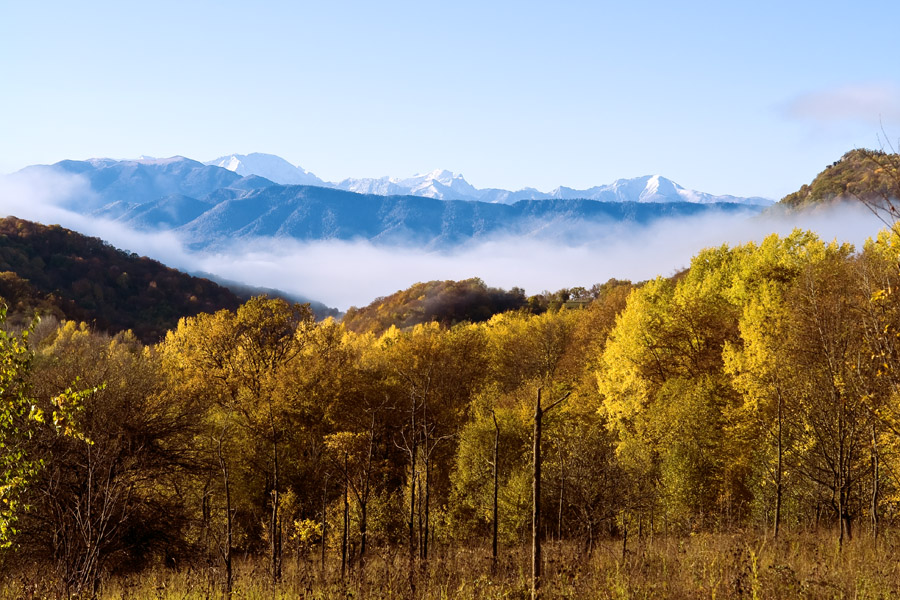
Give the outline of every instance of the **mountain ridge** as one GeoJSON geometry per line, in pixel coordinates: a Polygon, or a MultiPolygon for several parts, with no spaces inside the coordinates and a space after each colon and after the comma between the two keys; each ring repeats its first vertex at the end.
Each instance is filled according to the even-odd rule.
{"type": "Polygon", "coordinates": [[[337,182],[325,182],[306,170],[275,155],[260,153],[253,153],[248,155],[227,155],[203,164],[220,166],[242,175],[258,175],[283,185],[313,185],[336,188],[359,193],[389,196],[398,195],[409,195],[448,200],[477,200],[486,202],[512,204],[520,200],[571,199],[588,199],[605,201],[692,202],[713,204],[724,202],[765,206],[774,203],[769,199],[758,197],[719,196],[687,189],[659,174],[616,180],[610,184],[595,186],[583,190],[560,186],[546,193],[530,187],[517,190],[508,190],[497,188],[476,189],[460,174],[441,169],[404,178],[389,176],[377,178],[347,178],[337,182]]]}
{"type": "Polygon", "coordinates": [[[837,161],[827,166],[808,184],[803,184],[800,189],[782,198],[778,204],[794,209],[799,209],[837,200],[851,199],[868,203],[897,202],[900,198],[900,154],[887,153],[881,150],[855,149],[845,153],[837,161]]]}
{"type": "MultiPolygon", "coordinates": [[[[365,240],[378,244],[395,244],[442,250],[490,237],[516,236],[575,243],[592,239],[601,224],[607,232],[625,223],[647,224],[665,217],[695,216],[710,210],[759,212],[763,206],[729,196],[712,196],[688,190],[658,175],[616,180],[612,184],[581,190],[561,187],[548,194],[529,189],[515,193],[504,190],[476,190],[460,176],[441,169],[407,180],[382,179],[376,192],[409,191],[401,194],[360,193],[335,187],[279,184],[256,174],[243,175],[225,168],[177,156],[164,159],[146,158],[133,160],[93,159],[29,167],[17,175],[24,176],[30,173],[60,175],[82,182],[64,204],[82,215],[111,220],[141,231],[175,231],[190,248],[200,250],[258,237],[293,239],[299,241],[338,240],[365,240]],[[435,196],[471,194],[469,198],[447,199],[435,196]]],[[[274,156],[254,155],[256,159],[270,159],[283,167],[287,163],[274,156]]],[[[237,168],[233,160],[228,165],[237,168]]]]}

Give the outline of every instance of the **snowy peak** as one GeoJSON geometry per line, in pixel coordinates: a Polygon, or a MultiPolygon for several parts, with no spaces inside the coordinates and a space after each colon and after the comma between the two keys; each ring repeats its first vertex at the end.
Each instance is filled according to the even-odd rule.
{"type": "MultiPolygon", "coordinates": [[[[509,204],[524,200],[573,199],[585,199],[606,202],[666,203],[681,202],[705,204],[728,203],[761,206],[772,204],[771,200],[758,197],[745,198],[727,195],[719,196],[688,189],[658,174],[617,180],[609,184],[583,189],[577,189],[561,186],[549,192],[543,192],[533,188],[526,188],[516,191],[500,189],[479,189],[468,183],[462,175],[442,168],[409,177],[349,178],[337,183],[325,182],[311,173],[275,155],[260,153],[226,155],[202,164],[221,168],[244,177],[256,176],[283,185],[306,185],[335,188],[369,195],[410,195],[445,200],[465,200],[509,204]]],[[[130,161],[115,161],[111,159],[92,159],[94,167],[127,164],[171,168],[181,163],[202,166],[195,161],[178,156],[164,159],[145,157],[130,161]]]]}
{"type": "Polygon", "coordinates": [[[383,177],[378,179],[347,179],[333,186],[338,188],[359,193],[383,195],[412,195],[447,200],[475,200],[492,203],[511,204],[523,200],[572,199],[586,199],[607,202],[667,203],[684,202],[708,204],[728,203],[765,206],[771,204],[771,200],[763,198],[742,198],[731,196],[716,196],[687,189],[661,175],[650,175],[627,179],[619,179],[610,184],[581,190],[561,186],[549,192],[542,192],[533,188],[526,188],[516,191],[497,189],[476,189],[460,175],[439,169],[428,173],[406,178],[383,177]]]}
{"type": "Polygon", "coordinates": [[[334,185],[338,188],[359,193],[386,195],[410,195],[447,200],[479,200],[482,195],[482,191],[475,188],[465,180],[463,176],[447,170],[437,169],[425,174],[419,174],[406,178],[385,177],[379,178],[346,179],[334,185]]]}
{"type": "Polygon", "coordinates": [[[743,198],[731,196],[718,196],[686,189],[673,181],[659,175],[650,175],[627,179],[619,179],[610,184],[581,190],[564,187],[559,187],[546,194],[532,190],[511,193],[508,197],[497,200],[507,204],[522,199],[544,199],[548,198],[565,199],[586,199],[609,202],[665,203],[684,202],[707,204],[727,203],[763,206],[771,204],[771,200],[759,197],[743,198]]]}
{"type": "Polygon", "coordinates": [[[253,153],[246,155],[235,154],[221,157],[203,164],[224,168],[243,176],[256,175],[282,185],[308,185],[323,186],[328,185],[313,174],[275,155],[260,153],[253,153]]]}

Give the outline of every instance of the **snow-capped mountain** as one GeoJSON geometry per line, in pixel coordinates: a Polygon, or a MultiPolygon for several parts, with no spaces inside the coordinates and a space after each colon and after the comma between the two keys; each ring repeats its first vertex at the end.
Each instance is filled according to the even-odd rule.
{"type": "Polygon", "coordinates": [[[703,204],[729,203],[764,206],[771,204],[771,200],[758,197],[742,198],[729,195],[718,196],[687,189],[668,179],[659,175],[653,175],[627,179],[619,179],[610,184],[582,190],[560,187],[547,194],[546,198],[573,199],[589,199],[607,202],[633,202],[650,203],[687,202],[703,204]]]}
{"type": "Polygon", "coordinates": [[[685,202],[705,204],[729,203],[756,206],[768,206],[774,202],[770,199],[755,197],[744,198],[727,195],[719,196],[688,189],[660,175],[651,175],[627,179],[619,179],[610,184],[597,186],[582,190],[561,186],[549,192],[543,192],[533,188],[526,188],[515,191],[492,188],[478,189],[466,181],[463,175],[440,169],[406,178],[391,177],[371,178],[349,178],[336,183],[325,182],[314,175],[274,155],[256,153],[247,155],[231,155],[204,163],[225,168],[241,175],[257,175],[280,184],[301,184],[335,188],[358,193],[386,196],[391,195],[408,195],[445,200],[470,200],[494,203],[511,204],[521,200],[586,199],[608,202],[635,202],[652,203],[685,202]]]}
{"type": "Polygon", "coordinates": [[[630,202],[653,203],[686,202],[705,204],[728,203],[763,206],[771,204],[771,200],[758,197],[743,198],[728,195],[718,196],[687,189],[664,177],[657,175],[617,180],[611,184],[580,190],[561,186],[549,192],[544,192],[531,188],[514,191],[499,189],[476,189],[461,176],[445,170],[437,170],[430,173],[405,179],[384,177],[379,179],[348,179],[333,185],[340,189],[362,193],[384,195],[412,195],[447,200],[475,200],[485,202],[511,204],[521,200],[588,199],[606,202],[630,202]]]}
{"type": "MultiPolygon", "coordinates": [[[[112,220],[142,231],[175,231],[193,248],[209,248],[255,237],[281,237],[304,241],[331,239],[355,240],[364,239],[377,243],[407,243],[429,248],[448,248],[494,235],[573,240],[595,235],[599,227],[610,229],[625,223],[645,225],[663,218],[681,218],[715,211],[759,214],[765,201],[706,194],[688,190],[660,176],[618,180],[608,185],[582,190],[560,187],[550,192],[528,189],[520,190],[476,189],[461,176],[441,170],[404,179],[388,178],[344,181],[339,184],[299,185],[278,185],[259,173],[274,173],[256,167],[287,164],[276,157],[235,155],[220,160],[226,166],[208,165],[182,157],[131,160],[93,159],[27,167],[11,177],[79,180],[61,205],[89,217],[112,220]]],[[[306,172],[288,164],[286,173],[306,172]]]]}
{"type": "Polygon", "coordinates": [[[256,175],[282,185],[300,185],[331,186],[313,174],[275,155],[260,153],[252,153],[245,155],[234,154],[217,158],[204,164],[223,168],[243,176],[256,175]]]}
{"type": "Polygon", "coordinates": [[[360,193],[384,195],[410,195],[440,199],[479,200],[482,192],[469,184],[461,175],[457,175],[449,171],[439,169],[423,175],[417,175],[404,179],[385,177],[374,179],[347,179],[334,185],[339,189],[360,193]]]}

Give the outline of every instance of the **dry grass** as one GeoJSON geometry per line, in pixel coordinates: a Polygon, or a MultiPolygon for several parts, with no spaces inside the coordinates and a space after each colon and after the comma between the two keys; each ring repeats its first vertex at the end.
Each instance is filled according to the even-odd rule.
{"type": "MultiPolygon", "coordinates": [[[[621,541],[604,542],[589,556],[572,543],[546,543],[544,598],[650,599],[827,598],[869,599],[900,598],[900,532],[890,531],[876,543],[864,535],[839,550],[833,536],[792,533],[777,541],[743,534],[704,534],[687,537],[659,537],[634,541],[623,560],[621,541]]],[[[405,553],[389,550],[372,552],[364,567],[355,567],[342,582],[338,563],[330,562],[324,573],[317,562],[293,558],[286,561],[283,580],[277,587],[271,584],[264,560],[257,558],[240,561],[236,568],[234,597],[249,600],[300,598],[317,599],[352,598],[513,599],[530,597],[530,566],[527,549],[507,550],[493,575],[487,548],[445,549],[426,563],[417,565],[411,579],[405,553]]],[[[220,573],[207,569],[160,569],[106,581],[100,598],[171,599],[222,599],[220,573]]],[[[58,597],[54,583],[35,574],[3,575],[0,599],[58,597]]]]}

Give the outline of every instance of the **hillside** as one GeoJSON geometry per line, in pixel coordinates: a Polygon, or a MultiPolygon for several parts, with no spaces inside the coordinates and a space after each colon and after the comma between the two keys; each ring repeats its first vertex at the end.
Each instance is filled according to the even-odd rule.
{"type": "Polygon", "coordinates": [[[378,298],[363,308],[350,307],[342,321],[351,331],[382,333],[393,325],[402,329],[424,322],[436,321],[449,326],[464,321],[478,322],[487,320],[495,314],[524,307],[528,303],[523,290],[516,287],[509,291],[488,287],[481,279],[474,278],[461,281],[434,281],[419,283],[386,297],[378,298]]]}
{"type": "Polygon", "coordinates": [[[779,203],[794,208],[842,199],[875,200],[900,199],[900,155],[865,149],[856,149],[846,153],[837,161],[818,174],[810,184],[804,184],[799,190],[784,197],[779,203]]]}
{"type": "Polygon", "coordinates": [[[28,313],[36,309],[45,314],[92,323],[99,329],[114,332],[130,328],[144,343],[156,342],[183,317],[225,308],[234,309],[243,301],[235,293],[206,279],[190,276],[150,259],[121,251],[96,238],[88,237],[58,226],[47,226],[13,217],[0,219],[0,297],[4,298],[11,312],[28,313]]]}
{"type": "Polygon", "coordinates": [[[561,289],[555,292],[546,291],[527,297],[521,288],[515,287],[508,291],[487,286],[479,277],[458,281],[432,281],[416,284],[385,297],[377,298],[363,308],[351,307],[343,317],[343,322],[349,330],[359,333],[374,332],[377,336],[393,326],[404,329],[426,322],[436,322],[449,326],[464,322],[476,323],[489,320],[493,315],[512,310],[522,309],[533,314],[562,309],[582,309],[599,299],[604,299],[614,294],[621,295],[642,284],[634,284],[630,281],[612,279],[602,284],[596,284],[589,288],[578,287],[561,289]]]}

